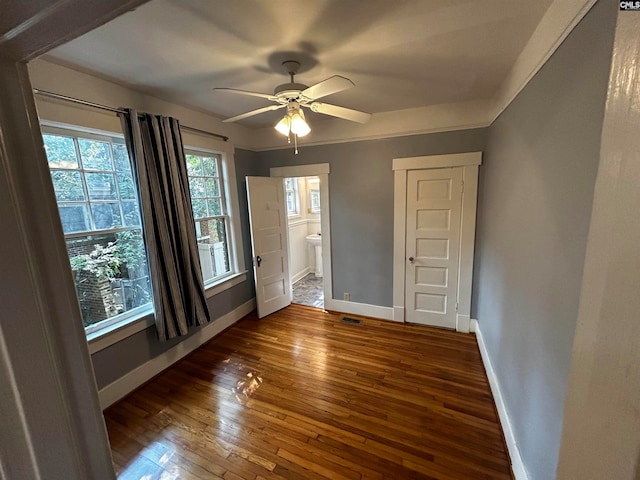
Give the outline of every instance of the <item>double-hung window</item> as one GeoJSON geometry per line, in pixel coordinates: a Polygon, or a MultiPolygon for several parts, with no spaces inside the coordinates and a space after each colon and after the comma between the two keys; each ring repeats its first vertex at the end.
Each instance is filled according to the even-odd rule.
{"type": "Polygon", "coordinates": [[[204,283],[207,289],[221,283],[238,273],[244,263],[239,261],[239,256],[243,253],[237,249],[238,239],[234,242],[234,226],[231,216],[232,204],[229,193],[230,179],[224,177],[228,174],[221,154],[197,150],[185,149],[186,161],[199,256],[204,283]]]}
{"type": "Polygon", "coordinates": [[[43,138],[79,302],[86,332],[91,333],[119,322],[137,317],[151,310],[152,295],[137,192],[133,179],[129,157],[123,138],[112,136],[43,127],[43,138]]]}
{"type": "Polygon", "coordinates": [[[300,208],[300,199],[298,187],[298,178],[285,178],[285,188],[287,212],[289,217],[293,217],[301,215],[300,208]]]}

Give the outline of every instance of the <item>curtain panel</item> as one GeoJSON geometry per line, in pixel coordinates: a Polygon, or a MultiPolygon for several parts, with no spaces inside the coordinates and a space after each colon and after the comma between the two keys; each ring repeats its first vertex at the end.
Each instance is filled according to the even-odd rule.
{"type": "Polygon", "coordinates": [[[210,322],[199,259],[183,145],[178,119],[142,113],[129,109],[120,115],[127,146],[132,162],[135,180],[139,190],[143,228],[146,242],[154,301],[155,323],[159,340],[164,341],[188,333],[189,328],[210,322]]]}

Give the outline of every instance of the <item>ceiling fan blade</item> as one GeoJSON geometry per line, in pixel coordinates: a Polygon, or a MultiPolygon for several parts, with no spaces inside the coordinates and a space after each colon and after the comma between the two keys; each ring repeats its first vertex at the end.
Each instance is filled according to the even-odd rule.
{"type": "Polygon", "coordinates": [[[240,90],[236,89],[228,88],[214,88],[213,91],[221,91],[225,92],[238,94],[263,98],[274,101],[278,100],[275,96],[256,92],[240,90]]]}
{"type": "Polygon", "coordinates": [[[224,119],[223,122],[226,123],[233,122],[269,111],[285,108],[287,106],[282,104],[272,105],[241,114],[230,118],[224,119]]]}
{"type": "Polygon", "coordinates": [[[315,102],[309,105],[309,106],[313,112],[321,113],[360,123],[366,123],[371,118],[371,114],[330,104],[315,102]]]}
{"type": "Polygon", "coordinates": [[[308,88],[301,92],[301,94],[311,100],[313,100],[339,92],[355,86],[355,84],[350,80],[341,76],[333,76],[308,88]]]}

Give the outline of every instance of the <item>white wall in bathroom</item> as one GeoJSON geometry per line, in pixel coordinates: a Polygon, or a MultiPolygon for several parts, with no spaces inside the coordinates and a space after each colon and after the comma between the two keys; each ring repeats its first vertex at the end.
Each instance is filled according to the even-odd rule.
{"type": "Polygon", "coordinates": [[[315,270],[315,256],[313,248],[309,246],[306,237],[307,235],[321,233],[320,214],[310,212],[309,191],[312,188],[319,188],[319,184],[313,182],[314,177],[302,177],[298,179],[298,189],[300,196],[300,215],[288,218],[289,234],[290,267],[292,284],[315,270]]]}

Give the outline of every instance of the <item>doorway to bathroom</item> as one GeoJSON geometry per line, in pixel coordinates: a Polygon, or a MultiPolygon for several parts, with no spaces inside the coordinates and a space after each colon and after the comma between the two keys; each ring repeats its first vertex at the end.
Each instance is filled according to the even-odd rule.
{"type": "Polygon", "coordinates": [[[322,266],[322,241],[320,190],[320,180],[318,176],[309,176],[305,177],[288,177],[284,179],[285,189],[285,201],[287,209],[289,248],[289,265],[292,288],[292,303],[320,308],[324,308],[323,271],[322,266]]]}
{"type": "Polygon", "coordinates": [[[286,205],[290,280],[293,303],[324,309],[326,305],[326,299],[330,299],[331,285],[331,265],[328,184],[329,163],[286,167],[276,167],[271,169],[271,177],[283,177],[286,205]]]}

